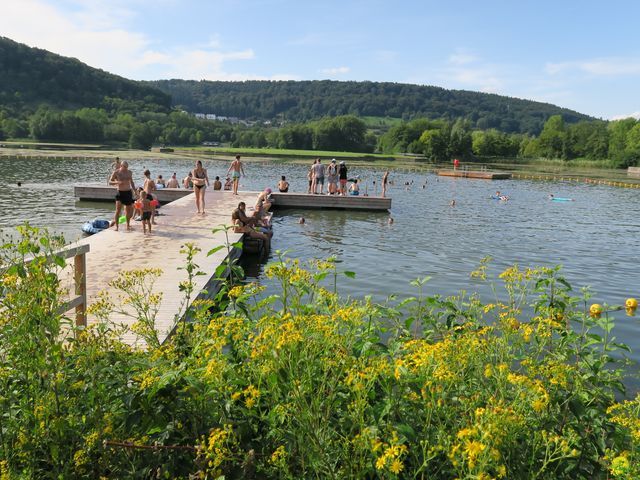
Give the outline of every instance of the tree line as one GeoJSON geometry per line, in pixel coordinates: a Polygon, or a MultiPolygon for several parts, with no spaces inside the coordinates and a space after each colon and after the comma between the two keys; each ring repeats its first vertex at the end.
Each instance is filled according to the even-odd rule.
{"type": "Polygon", "coordinates": [[[281,126],[263,125],[233,125],[227,122],[199,119],[185,112],[129,111],[121,105],[110,112],[100,108],[87,108],[61,111],[43,106],[25,118],[14,118],[0,111],[0,139],[29,137],[35,140],[114,143],[136,148],[148,149],[154,144],[181,145],[196,145],[206,141],[215,141],[236,147],[318,150],[389,154],[410,153],[423,154],[428,160],[444,162],[456,157],[464,159],[495,157],[527,158],[607,160],[612,167],[625,167],[640,164],[640,121],[631,118],[609,122],[596,120],[567,124],[559,114],[547,119],[539,136],[515,133],[510,134],[493,129],[482,130],[474,129],[470,121],[462,118],[452,121],[421,118],[402,123],[383,133],[377,133],[369,128],[363,119],[351,115],[328,117],[313,122],[285,124],[281,126]]]}
{"type": "Polygon", "coordinates": [[[561,115],[566,122],[573,123],[592,118],[574,111],[549,104],[485,93],[459,90],[448,90],[440,87],[383,82],[299,81],[251,81],[237,82],[173,80],[145,82],[148,86],[156,88],[171,96],[173,105],[191,112],[211,113],[248,119],[277,119],[292,122],[305,122],[327,116],[331,117],[344,115],[388,117],[409,120],[415,118],[427,118],[454,121],[458,118],[465,118],[474,129],[484,130],[492,128],[510,133],[539,134],[545,121],[553,115],[561,115]]]}
{"type": "Polygon", "coordinates": [[[580,158],[588,160],[608,160],[611,166],[621,168],[640,164],[640,121],[631,118],[608,122],[597,120],[567,124],[560,115],[554,115],[546,121],[539,136],[523,134],[510,134],[493,129],[483,130],[473,130],[470,122],[464,119],[459,119],[453,122],[419,119],[394,127],[379,137],[376,149],[383,153],[409,152],[422,153],[428,158],[435,161],[446,161],[454,157],[469,158],[476,156],[485,157],[539,158],[558,159],[569,161],[580,158]]]}

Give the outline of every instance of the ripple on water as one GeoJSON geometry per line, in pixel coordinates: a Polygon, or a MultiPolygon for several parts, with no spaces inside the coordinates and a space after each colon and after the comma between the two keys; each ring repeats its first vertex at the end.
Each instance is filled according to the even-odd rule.
{"type": "MultiPolygon", "coordinates": [[[[488,181],[456,178],[443,178],[419,172],[392,171],[389,192],[393,199],[392,213],[287,210],[276,215],[273,248],[290,251],[289,255],[303,260],[336,256],[341,270],[356,271],[356,280],[340,278],[341,292],[358,297],[368,293],[381,300],[391,293],[414,294],[409,282],[415,278],[431,275],[426,292],[452,294],[460,290],[477,291],[491,300],[491,290],[487,285],[470,279],[469,274],[486,254],[494,257],[488,272],[493,275],[515,262],[523,266],[562,264],[567,278],[578,292],[580,287],[590,285],[595,292],[594,301],[619,304],[629,296],[639,296],[640,278],[640,221],[637,215],[640,191],[583,183],[517,180],[488,181]],[[576,200],[572,202],[553,202],[547,199],[550,193],[576,200]],[[507,202],[491,200],[497,189],[511,198],[507,202]],[[297,224],[301,215],[306,218],[306,225],[297,224]],[[390,215],[396,220],[391,226],[387,222],[390,215]],[[452,199],[456,199],[456,207],[449,206],[452,199]]],[[[54,160],[38,159],[28,162],[29,182],[18,188],[14,183],[25,180],[25,165],[2,159],[0,165],[3,176],[0,180],[0,227],[10,227],[27,220],[36,225],[49,226],[72,240],[79,237],[81,223],[94,218],[111,218],[114,208],[110,203],[78,202],[73,198],[73,184],[104,182],[108,175],[111,160],[54,160]]],[[[240,188],[258,190],[275,184],[281,175],[286,175],[293,191],[307,191],[307,165],[248,163],[240,188]]],[[[140,183],[144,169],[149,167],[154,177],[159,173],[166,177],[175,172],[182,179],[192,167],[192,160],[134,160],[129,162],[136,182],[140,183]]],[[[360,175],[363,189],[374,192],[373,180],[379,181],[383,173],[380,169],[362,168],[347,161],[350,175],[360,175]]],[[[634,359],[640,354],[640,341],[634,333],[635,322],[619,323],[618,338],[634,346],[634,359]]],[[[214,160],[205,162],[210,177],[224,177],[229,163],[214,160]]],[[[271,289],[268,279],[261,279],[271,289]]]]}

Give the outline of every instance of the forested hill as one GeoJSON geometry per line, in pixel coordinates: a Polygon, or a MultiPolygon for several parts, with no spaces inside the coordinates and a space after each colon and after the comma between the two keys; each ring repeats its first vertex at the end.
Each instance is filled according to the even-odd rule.
{"type": "Polygon", "coordinates": [[[152,87],[89,66],[73,58],[65,57],[15,42],[5,37],[0,37],[0,107],[7,108],[19,113],[45,105],[65,109],[88,107],[116,107],[124,102],[132,106],[144,104],[146,110],[166,110],[170,107],[171,99],[168,95],[152,87]]]}
{"type": "Polygon", "coordinates": [[[419,117],[454,120],[461,117],[469,119],[474,127],[481,129],[495,128],[507,132],[516,132],[538,134],[542,129],[544,122],[553,115],[561,115],[566,123],[594,119],[577,112],[549,104],[491,94],[459,90],[449,90],[437,87],[395,83],[323,81],[246,81],[242,82],[161,80],[146,83],[171,95],[174,106],[179,106],[191,112],[209,113],[240,118],[269,120],[278,119],[301,122],[328,116],[347,114],[363,116],[390,117],[408,119],[419,117]]]}

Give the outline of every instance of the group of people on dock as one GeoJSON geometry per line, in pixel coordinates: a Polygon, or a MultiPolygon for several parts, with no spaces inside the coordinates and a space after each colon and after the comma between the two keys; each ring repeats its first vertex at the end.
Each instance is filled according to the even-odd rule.
{"type": "MultiPolygon", "coordinates": [[[[316,158],[314,162],[309,169],[307,176],[309,184],[308,194],[323,194],[325,179],[326,178],[328,195],[346,195],[347,173],[347,168],[345,162],[341,161],[337,165],[336,159],[332,159],[330,163],[325,167],[322,163],[320,158],[316,158]]],[[[356,178],[356,188],[355,192],[358,192],[356,178]]],[[[351,193],[356,195],[359,193],[351,193]]]]}
{"type": "MultiPolygon", "coordinates": [[[[327,195],[339,195],[344,196],[348,195],[357,196],[361,195],[359,177],[349,178],[348,171],[345,161],[336,162],[336,159],[332,159],[328,165],[323,165],[320,158],[316,158],[310,167],[307,174],[308,184],[308,194],[325,194],[324,187],[325,181],[327,185],[326,192],[327,195]],[[351,182],[348,187],[347,182],[351,182]]],[[[381,184],[381,196],[385,198],[388,185],[389,170],[386,170],[383,176],[381,184]]]]}
{"type": "MultiPolygon", "coordinates": [[[[142,221],[144,233],[151,232],[151,226],[156,224],[155,220],[156,210],[160,203],[153,192],[165,188],[181,188],[175,171],[167,182],[159,174],[156,180],[152,180],[150,170],[144,170],[143,186],[136,188],[132,173],[129,169],[128,162],[122,161],[117,156],[111,168],[108,184],[118,188],[115,198],[116,204],[114,219],[111,224],[118,231],[122,212],[124,208],[124,220],[127,230],[131,230],[131,219],[135,218],[142,221]]],[[[195,166],[182,181],[182,186],[186,189],[194,189],[197,214],[205,214],[205,189],[210,183],[207,171],[203,166],[202,161],[197,160],[195,166]]],[[[238,195],[239,178],[245,174],[240,155],[237,155],[227,171],[227,178],[224,186],[220,180],[220,176],[216,176],[213,185],[213,190],[233,190],[233,194],[238,195]]]]}
{"type": "MultiPolygon", "coordinates": [[[[167,181],[160,175],[153,181],[150,170],[146,169],[144,173],[143,185],[137,189],[127,162],[115,157],[108,183],[118,189],[115,197],[116,205],[114,218],[111,224],[118,231],[120,223],[125,223],[127,230],[131,230],[131,219],[141,220],[144,232],[151,232],[152,226],[156,224],[157,209],[160,205],[155,192],[163,188],[181,188],[175,171],[167,181]],[[124,217],[120,216],[124,208],[124,217]]],[[[325,194],[324,187],[326,178],[326,195],[360,195],[359,177],[349,178],[347,166],[344,161],[337,162],[334,158],[327,166],[323,165],[321,159],[317,158],[309,169],[308,176],[308,194],[325,194]]],[[[197,160],[195,166],[182,181],[182,188],[193,189],[197,214],[205,214],[205,189],[211,185],[208,174],[201,160],[197,160]]],[[[226,181],[223,185],[218,175],[213,182],[213,190],[231,190],[234,195],[238,195],[239,181],[242,176],[246,176],[240,155],[236,155],[228,168],[226,181]]],[[[268,211],[271,205],[268,196],[262,196],[267,192],[271,195],[271,189],[267,188],[259,197],[256,212],[268,211]]],[[[234,224],[239,228],[253,227],[252,222],[243,222],[240,207],[235,210],[234,224]]],[[[279,193],[289,193],[290,186],[284,174],[276,185],[279,193]]],[[[381,196],[385,198],[388,183],[389,171],[386,170],[381,181],[381,196]]],[[[259,214],[258,218],[263,218],[264,214],[259,214]]]]}

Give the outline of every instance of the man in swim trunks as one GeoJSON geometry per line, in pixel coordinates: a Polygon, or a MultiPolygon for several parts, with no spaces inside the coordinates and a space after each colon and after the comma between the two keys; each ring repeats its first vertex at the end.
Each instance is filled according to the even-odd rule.
{"type": "Polygon", "coordinates": [[[233,180],[233,194],[238,196],[238,189],[239,181],[241,174],[246,176],[243,169],[243,166],[240,160],[240,155],[236,155],[235,159],[231,164],[228,170],[227,174],[228,176],[230,172],[233,180]]]}
{"type": "Polygon", "coordinates": [[[123,204],[125,207],[125,214],[127,230],[131,230],[130,222],[133,212],[133,202],[134,204],[133,191],[135,188],[131,172],[128,168],[128,163],[123,161],[119,169],[113,172],[109,181],[110,185],[117,186],[118,192],[115,197],[116,203],[116,209],[114,219],[114,225],[117,232],[119,228],[119,223],[118,223],[123,204]]]}

